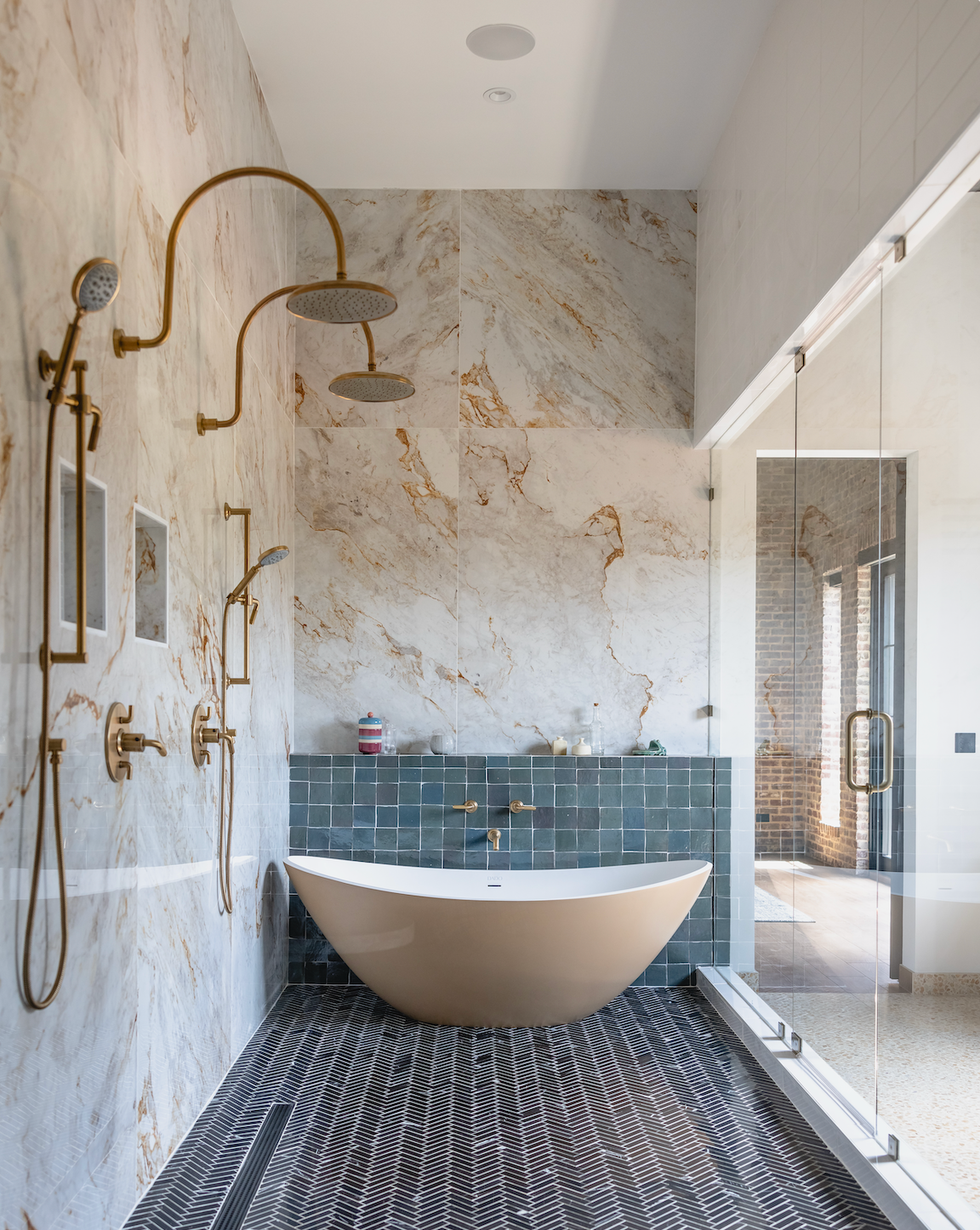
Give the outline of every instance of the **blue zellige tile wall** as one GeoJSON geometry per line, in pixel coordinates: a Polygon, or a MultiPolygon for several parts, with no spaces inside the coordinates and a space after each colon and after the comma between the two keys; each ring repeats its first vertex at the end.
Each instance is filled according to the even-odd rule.
{"type": "MultiPolygon", "coordinates": [[[[434,756],[293,755],[290,759],[290,852],[409,866],[506,870],[590,867],[706,857],[715,868],[686,922],[636,983],[654,986],[690,984],[697,965],[729,963],[731,768],[729,759],[672,757],[434,756]],[[500,851],[493,853],[486,835],[489,827],[501,829],[500,851]],[[535,811],[512,814],[508,806],[514,798],[534,805],[535,811]],[[472,798],[480,805],[473,814],[451,808],[472,798]]],[[[355,983],[359,981],[334,951],[291,888],[289,923],[289,982],[294,983],[355,983]]]]}

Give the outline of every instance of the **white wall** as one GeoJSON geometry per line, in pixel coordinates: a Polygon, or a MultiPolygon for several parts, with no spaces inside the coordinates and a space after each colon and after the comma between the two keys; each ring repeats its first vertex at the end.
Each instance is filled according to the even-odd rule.
{"type": "Polygon", "coordinates": [[[970,0],[785,0],[777,9],[727,127],[699,189],[695,441],[703,437],[901,205],[980,108],[980,3],[970,0]]]}

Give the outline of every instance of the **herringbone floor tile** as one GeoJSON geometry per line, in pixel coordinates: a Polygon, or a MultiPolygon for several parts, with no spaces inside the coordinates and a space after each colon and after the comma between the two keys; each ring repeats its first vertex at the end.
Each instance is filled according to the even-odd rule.
{"type": "Polygon", "coordinates": [[[127,1230],[208,1230],[270,1105],[287,1102],[295,1107],[247,1215],[243,1230],[887,1230],[890,1225],[695,990],[631,988],[602,1011],[577,1024],[547,1028],[499,1030],[438,1027],[407,1020],[365,988],[293,986],[284,993],[190,1133],[127,1223],[127,1230]]]}

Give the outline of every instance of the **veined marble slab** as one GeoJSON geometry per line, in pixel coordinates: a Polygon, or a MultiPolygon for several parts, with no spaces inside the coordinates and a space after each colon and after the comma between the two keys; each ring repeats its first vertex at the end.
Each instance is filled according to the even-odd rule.
{"type": "Polygon", "coordinates": [[[636,431],[473,429],[461,432],[459,658],[459,746],[463,752],[538,753],[560,733],[572,744],[590,721],[593,702],[600,702],[607,754],[627,754],[638,740],[661,739],[673,755],[706,754],[706,723],[696,710],[707,698],[707,455],[690,450],[684,430],[636,431]]]}
{"type": "MultiPolygon", "coordinates": [[[[337,214],[346,238],[349,277],[379,283],[395,294],[399,305],[395,313],[370,325],[376,341],[378,369],[409,377],[417,390],[412,397],[389,403],[355,403],[329,393],[330,381],[345,372],[366,370],[367,354],[362,329],[300,321],[296,325],[296,423],[312,427],[421,427],[456,428],[458,420],[459,193],[448,190],[387,190],[374,192],[324,189],[323,194],[337,214]]],[[[300,196],[297,203],[297,282],[335,277],[335,265],[324,241],[325,220],[313,202],[300,196]]]]}
{"type": "Polygon", "coordinates": [[[694,195],[675,191],[485,190],[463,192],[461,240],[461,423],[480,427],[690,427],[693,406],[696,204],[694,195]]]}

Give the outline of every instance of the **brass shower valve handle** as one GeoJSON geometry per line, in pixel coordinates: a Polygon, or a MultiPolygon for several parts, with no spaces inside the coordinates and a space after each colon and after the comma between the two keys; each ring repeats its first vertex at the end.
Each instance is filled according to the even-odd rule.
{"type": "Polygon", "coordinates": [[[229,727],[223,731],[216,727],[211,727],[204,724],[211,718],[211,707],[200,703],[194,709],[192,717],[191,746],[192,757],[195,767],[200,768],[212,763],[208,746],[219,744],[224,741],[232,745],[237,732],[229,727]]]}
{"type": "Polygon", "coordinates": [[[133,721],[133,706],[125,707],[118,701],[109,707],[105,728],[104,747],[106,766],[111,780],[118,783],[132,778],[132,764],[128,757],[131,753],[142,753],[149,748],[155,749],[161,757],[167,757],[167,748],[159,740],[148,738],[143,733],[131,732],[122,729],[133,721]]]}
{"type": "Polygon", "coordinates": [[[537,808],[533,805],[529,805],[517,800],[513,800],[508,807],[510,811],[515,814],[526,811],[532,811],[537,808]]]}
{"type": "Polygon", "coordinates": [[[469,814],[471,814],[478,809],[478,804],[475,800],[469,799],[462,804],[452,805],[454,810],[461,810],[469,814]]]}

